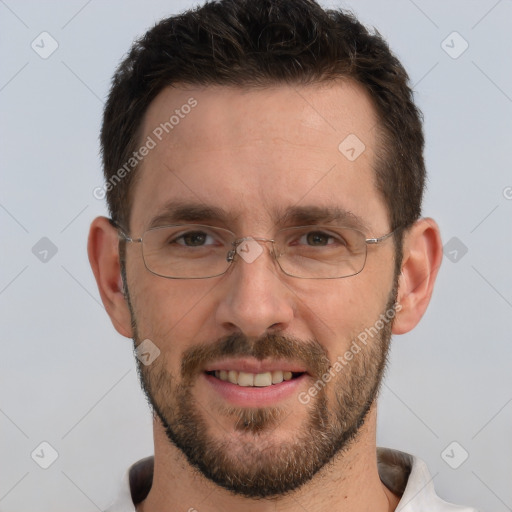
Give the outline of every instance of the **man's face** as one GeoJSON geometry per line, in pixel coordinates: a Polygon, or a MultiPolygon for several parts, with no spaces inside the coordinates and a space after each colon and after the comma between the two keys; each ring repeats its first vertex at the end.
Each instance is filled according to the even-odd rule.
{"type": "MultiPolygon", "coordinates": [[[[360,333],[376,325],[381,315],[393,306],[395,298],[394,249],[392,238],[376,246],[369,246],[365,269],[357,275],[340,279],[299,279],[283,274],[270,253],[271,245],[263,242],[263,252],[251,263],[238,256],[225,275],[207,279],[164,279],[146,270],[138,244],[128,244],[126,251],[126,292],[129,297],[136,344],[148,338],[160,349],[160,356],[150,365],[138,364],[143,386],[170,441],[180,448],[191,464],[219,485],[250,498],[282,494],[304,484],[355,437],[375,397],[385,363],[392,322],[387,323],[350,358],[344,356],[360,333]],[[292,379],[269,385],[249,387],[221,380],[215,370],[256,374],[269,373],[278,381],[292,371],[292,379]],[[331,368],[330,379],[321,379],[331,368]]],[[[129,235],[139,237],[159,218],[157,225],[186,223],[203,224],[229,229],[239,237],[253,236],[273,239],[279,229],[307,224],[346,224],[357,219],[367,237],[378,237],[390,231],[386,207],[374,184],[377,116],[366,94],[356,85],[338,82],[330,85],[242,90],[224,87],[164,89],[150,105],[143,124],[142,143],[150,136],[156,143],[140,166],[134,192],[129,235]],[[156,129],[192,97],[198,104],[167,133],[156,129]],[[318,208],[345,210],[353,215],[344,220],[317,219],[318,208]],[[166,207],[190,205],[188,217],[166,215],[166,207]],[[207,208],[222,212],[222,219],[205,214],[207,208]],[[364,151],[354,160],[362,145],[354,145],[355,136],[366,145],[364,151]]]]}

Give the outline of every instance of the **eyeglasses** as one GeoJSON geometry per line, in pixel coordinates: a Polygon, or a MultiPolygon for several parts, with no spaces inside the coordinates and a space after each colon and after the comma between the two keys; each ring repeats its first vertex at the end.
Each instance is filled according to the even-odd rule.
{"type": "Polygon", "coordinates": [[[220,276],[227,272],[233,262],[239,257],[247,263],[253,263],[263,252],[263,243],[272,243],[271,254],[282,271],[288,276],[305,279],[332,279],[348,277],[360,273],[364,268],[367,256],[367,246],[380,243],[393,235],[396,230],[377,238],[368,238],[360,231],[352,228],[314,225],[286,228],[278,231],[274,239],[251,237],[237,238],[233,232],[223,228],[197,224],[170,225],[152,228],[144,232],[141,238],[132,238],[127,235],[112,220],[112,224],[119,230],[120,237],[128,242],[141,243],[144,264],[151,273],[168,279],[202,279],[220,276]]]}

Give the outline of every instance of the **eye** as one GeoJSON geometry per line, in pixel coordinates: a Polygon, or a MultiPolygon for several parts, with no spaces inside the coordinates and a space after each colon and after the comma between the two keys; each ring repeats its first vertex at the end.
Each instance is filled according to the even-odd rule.
{"type": "Polygon", "coordinates": [[[340,244],[342,245],[346,245],[345,241],[339,236],[321,231],[311,231],[304,234],[299,238],[298,243],[303,244],[314,247],[320,247],[336,245],[340,244]]]}
{"type": "Polygon", "coordinates": [[[203,231],[191,231],[183,234],[174,238],[169,242],[176,243],[180,245],[191,247],[198,247],[207,245],[211,245],[215,244],[215,239],[209,234],[203,231]]]}

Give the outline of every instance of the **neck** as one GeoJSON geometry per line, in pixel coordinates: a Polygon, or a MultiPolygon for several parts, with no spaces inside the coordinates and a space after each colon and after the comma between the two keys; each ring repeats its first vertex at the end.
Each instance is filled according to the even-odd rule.
{"type": "Polygon", "coordinates": [[[382,484],[378,475],[376,449],[376,407],[374,403],[363,427],[349,448],[336,456],[332,463],[328,464],[309,482],[295,491],[282,497],[254,500],[234,495],[228,491],[219,487],[190,466],[180,450],[170,443],[158,418],[154,419],[154,433],[155,449],[153,485],[147,497],[137,508],[137,512],[158,512],[164,510],[196,510],[202,512],[213,512],[243,510],[249,512],[290,512],[302,508],[311,512],[318,512],[326,510],[342,510],[346,512],[359,512],[365,510],[371,510],[377,512],[393,512],[400,500],[382,484]]]}

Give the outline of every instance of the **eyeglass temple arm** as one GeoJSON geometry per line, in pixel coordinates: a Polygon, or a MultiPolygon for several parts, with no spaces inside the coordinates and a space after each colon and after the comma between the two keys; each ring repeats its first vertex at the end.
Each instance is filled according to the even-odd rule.
{"type": "Polygon", "coordinates": [[[117,222],[112,219],[108,219],[111,225],[118,230],[118,232],[121,238],[129,242],[137,243],[141,243],[142,242],[142,238],[134,239],[130,237],[125,233],[123,229],[117,222]]]}
{"type": "Polygon", "coordinates": [[[392,236],[396,232],[398,228],[389,233],[377,238],[369,238],[364,241],[368,244],[377,244],[383,241],[392,236]]]}

